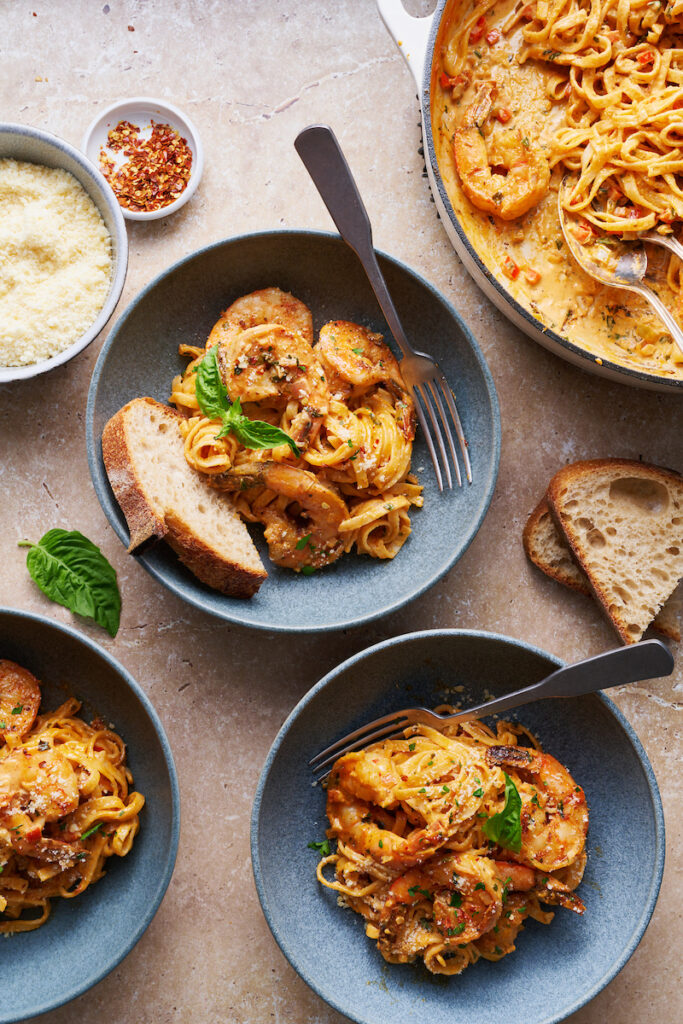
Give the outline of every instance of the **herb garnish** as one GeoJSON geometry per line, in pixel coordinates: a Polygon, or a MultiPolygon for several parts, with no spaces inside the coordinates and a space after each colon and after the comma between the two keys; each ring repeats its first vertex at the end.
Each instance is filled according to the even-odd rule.
{"type": "Polygon", "coordinates": [[[329,839],[326,839],[321,842],[309,842],[307,845],[308,848],[316,850],[319,852],[321,858],[329,856],[331,852],[329,839]]]}
{"type": "Polygon", "coordinates": [[[120,624],[121,600],[115,571],[98,547],[78,531],[68,531],[59,528],[48,531],[37,544],[28,541],[19,541],[19,547],[29,547],[26,563],[30,576],[48,598],[78,614],[93,619],[115,638],[120,624]]]}
{"type": "Polygon", "coordinates": [[[216,351],[212,347],[197,366],[196,385],[196,397],[201,410],[210,420],[220,420],[223,424],[216,437],[218,439],[232,433],[245,448],[255,449],[272,448],[287,443],[296,457],[300,456],[299,450],[293,439],[285,432],[279,428],[263,421],[253,420],[243,414],[239,398],[231,403],[218,366],[216,351]]]}
{"type": "Polygon", "coordinates": [[[515,784],[507,774],[503,772],[505,780],[505,803],[502,811],[490,817],[483,824],[482,828],[487,837],[501,846],[519,853],[521,846],[521,798],[515,784]]]}
{"type": "Polygon", "coordinates": [[[93,826],[85,832],[80,835],[80,840],[84,840],[90,837],[100,830],[105,823],[101,822],[93,826]]]}

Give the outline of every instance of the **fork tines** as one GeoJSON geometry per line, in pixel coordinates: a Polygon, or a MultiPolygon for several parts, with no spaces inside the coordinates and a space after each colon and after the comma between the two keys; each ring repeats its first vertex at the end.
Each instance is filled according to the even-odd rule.
{"type": "Polygon", "coordinates": [[[458,485],[462,487],[462,477],[455,442],[446,408],[449,413],[454,426],[465,468],[465,472],[468,483],[472,483],[472,471],[468,447],[452,391],[443,373],[439,369],[433,378],[413,385],[416,401],[416,411],[434,467],[440,492],[444,487],[444,474],[447,487],[452,490],[453,483],[449,459],[444,436],[446,440],[455,472],[458,485]],[[424,411],[426,411],[436,442],[436,447],[424,411]]]}
{"type": "Polygon", "coordinates": [[[404,728],[410,724],[410,720],[405,712],[399,712],[377,719],[353,732],[321,751],[308,762],[318,780],[328,774],[331,767],[338,758],[353,750],[366,747],[379,740],[401,735],[404,728]]]}

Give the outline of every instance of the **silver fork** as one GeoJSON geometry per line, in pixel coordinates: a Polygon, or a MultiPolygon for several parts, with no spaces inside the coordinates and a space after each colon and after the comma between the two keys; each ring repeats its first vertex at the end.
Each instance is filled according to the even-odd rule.
{"type": "Polygon", "coordinates": [[[309,763],[318,781],[326,776],[334,762],[344,754],[402,733],[410,725],[425,724],[439,729],[446,723],[461,723],[510,710],[541,699],[575,697],[617,685],[670,675],[674,667],[674,659],[667,647],[659,640],[649,640],[626,647],[619,648],[558,669],[542,681],[455,714],[439,714],[422,707],[406,709],[381,717],[350,733],[317,754],[309,763]]]}
{"type": "Polygon", "coordinates": [[[452,391],[438,363],[429,356],[414,349],[407,338],[379,267],[372,241],[372,231],[370,221],[347,162],[332,130],[326,125],[312,125],[303,130],[296,138],[294,145],[322,198],[342,238],[357,255],[361,262],[394,338],[403,355],[400,365],[403,378],[414,401],[417,415],[434,467],[440,492],[444,490],[444,476],[447,488],[453,488],[448,452],[452,460],[458,484],[463,484],[455,442],[446,410],[450,413],[464,463],[467,480],[472,483],[472,471],[468,447],[452,391]]]}

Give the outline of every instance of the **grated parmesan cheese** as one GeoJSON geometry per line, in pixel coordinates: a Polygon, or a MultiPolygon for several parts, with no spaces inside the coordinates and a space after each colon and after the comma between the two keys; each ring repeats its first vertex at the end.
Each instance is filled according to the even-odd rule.
{"type": "Polygon", "coordinates": [[[111,238],[95,205],[78,181],[66,170],[0,158],[0,365],[17,366],[29,364],[59,354],[76,341],[94,322],[107,297],[112,271],[111,238]]]}

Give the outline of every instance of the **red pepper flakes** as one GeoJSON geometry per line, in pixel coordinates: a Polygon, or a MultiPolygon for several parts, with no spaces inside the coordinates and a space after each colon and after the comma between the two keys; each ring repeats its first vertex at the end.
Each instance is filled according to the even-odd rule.
{"type": "Polygon", "coordinates": [[[171,204],[179,198],[189,182],[192,164],[192,153],[185,139],[170,125],[151,122],[152,132],[149,138],[142,138],[139,126],[127,121],[121,121],[107,135],[107,147],[114,152],[122,152],[127,160],[118,168],[103,146],[100,151],[99,160],[101,170],[112,188],[121,207],[136,212],[153,212],[171,204]]]}

